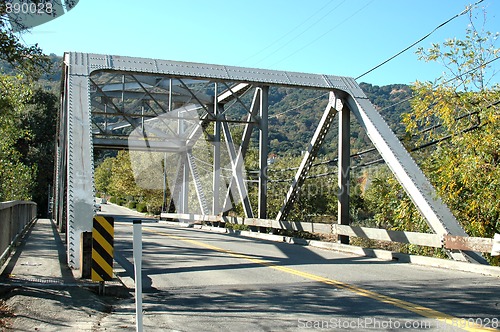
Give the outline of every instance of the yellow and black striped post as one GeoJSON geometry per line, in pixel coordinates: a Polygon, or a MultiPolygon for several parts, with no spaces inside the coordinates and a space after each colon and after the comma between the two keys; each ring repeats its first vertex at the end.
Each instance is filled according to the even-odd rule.
{"type": "Polygon", "coordinates": [[[91,278],[94,281],[111,281],[113,278],[114,236],[114,220],[112,217],[96,216],[93,219],[92,244],[92,255],[91,278]]]}

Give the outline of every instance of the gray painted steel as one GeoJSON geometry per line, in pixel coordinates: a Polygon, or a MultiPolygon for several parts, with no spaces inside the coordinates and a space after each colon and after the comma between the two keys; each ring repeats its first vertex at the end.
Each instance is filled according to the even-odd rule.
{"type": "MultiPolygon", "coordinates": [[[[345,225],[350,225],[350,211],[349,207],[350,201],[350,125],[350,111],[348,107],[342,107],[339,113],[339,129],[338,138],[339,142],[338,149],[338,195],[338,224],[345,225]]],[[[339,235],[338,239],[341,244],[349,244],[349,237],[344,235],[339,235]]]]}
{"type": "MultiPolygon", "coordinates": [[[[421,214],[425,217],[428,224],[435,233],[441,236],[448,234],[463,236],[468,236],[447,206],[442,201],[438,196],[434,188],[396,136],[381,116],[367,98],[354,98],[350,95],[347,100],[349,107],[365,130],[373,143],[387,164],[407,193],[421,214]]],[[[456,251],[449,251],[450,256],[455,260],[474,261],[485,263],[484,259],[475,253],[468,253],[456,251]]]]}
{"type": "MultiPolygon", "coordinates": [[[[57,187],[55,211],[60,227],[67,224],[68,250],[68,262],[73,269],[79,266],[80,232],[91,231],[94,199],[93,176],[93,134],[96,146],[123,148],[123,142],[119,142],[120,136],[105,136],[118,128],[130,128],[143,127],[148,118],[171,110],[178,103],[194,102],[184,107],[198,107],[206,112],[206,117],[201,121],[203,126],[215,120],[213,111],[214,103],[223,105],[232,99],[241,102],[240,96],[251,88],[260,89],[260,97],[253,100],[252,104],[260,103],[246,108],[249,115],[244,137],[248,138],[252,127],[260,130],[260,161],[258,214],[259,218],[267,218],[267,205],[266,198],[267,182],[265,169],[267,165],[268,131],[267,97],[269,85],[318,89],[340,97],[367,132],[373,143],[435,232],[439,234],[466,235],[448,208],[441,202],[432,186],[357,84],[353,78],[328,75],[321,75],[162,60],[82,53],[65,53],[63,87],[57,158],[56,179],[57,187]],[[217,82],[229,88],[214,98],[188,88],[192,82],[217,82]],[[95,122],[91,117],[91,102],[98,116],[121,116],[124,122],[111,124],[95,122]],[[122,75],[122,82],[98,86],[91,75],[122,75]],[[128,114],[124,102],[130,98],[138,98],[133,108],[141,110],[138,114],[128,114]],[[134,80],[125,81],[125,75],[134,80]],[[118,139],[111,143],[110,138],[118,139]],[[161,102],[168,102],[167,107],[161,102]]],[[[185,160],[180,166],[184,174],[184,189],[181,194],[187,198],[189,165],[185,160]]],[[[246,140],[237,154],[243,156],[248,144],[246,140]]],[[[183,212],[187,205],[185,201],[178,211],[183,212]]],[[[458,253],[454,259],[464,259],[462,253],[458,253]]],[[[251,209],[247,207],[246,212],[251,215],[251,209]]],[[[216,121],[228,121],[221,118],[216,121]]],[[[318,128],[326,133],[325,128],[318,128]]]]}
{"type": "Polygon", "coordinates": [[[268,184],[267,173],[268,143],[268,105],[269,87],[266,86],[261,87],[260,100],[260,116],[258,126],[260,130],[259,133],[259,166],[258,200],[258,216],[263,219],[267,218],[267,188],[268,184]]]}
{"type": "Polygon", "coordinates": [[[322,145],[330,127],[338,110],[336,108],[341,103],[338,103],[335,96],[333,96],[327,105],[317,128],[306,151],[292,183],[288,191],[283,204],[276,219],[281,222],[286,221],[294,203],[297,198],[301,188],[316,157],[318,152],[322,145]]]}

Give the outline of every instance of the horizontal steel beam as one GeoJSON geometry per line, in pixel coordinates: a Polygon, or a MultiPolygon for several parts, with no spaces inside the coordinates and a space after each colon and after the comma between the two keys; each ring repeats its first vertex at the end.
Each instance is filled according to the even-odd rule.
{"type": "Polygon", "coordinates": [[[69,61],[72,65],[69,69],[71,75],[79,75],[90,76],[91,73],[101,71],[118,71],[143,74],[163,75],[174,78],[206,79],[222,81],[228,81],[244,83],[254,83],[266,85],[272,85],[298,87],[302,88],[307,87],[328,90],[338,90],[347,92],[354,97],[365,95],[353,78],[340,76],[313,74],[295,72],[260,69],[207,64],[165,60],[108,55],[73,52],[68,53],[69,61]]]}
{"type": "Polygon", "coordinates": [[[93,144],[94,148],[99,149],[124,150],[144,151],[157,152],[166,152],[177,153],[184,152],[188,149],[184,146],[176,143],[180,143],[178,140],[174,143],[168,143],[164,141],[142,140],[119,139],[105,138],[93,138],[93,144]]]}

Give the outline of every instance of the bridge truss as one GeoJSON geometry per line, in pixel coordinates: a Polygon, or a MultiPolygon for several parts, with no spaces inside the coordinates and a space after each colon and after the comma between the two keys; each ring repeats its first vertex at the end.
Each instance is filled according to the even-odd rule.
{"type": "MultiPolygon", "coordinates": [[[[165,157],[151,161],[149,166],[156,165],[166,174],[166,164],[173,165],[169,185],[173,200],[170,205],[178,213],[195,213],[203,215],[220,215],[234,204],[241,202],[246,218],[270,218],[267,214],[269,123],[269,87],[303,88],[323,91],[327,97],[317,102],[325,105],[321,119],[293,179],[276,220],[284,225],[303,184],[333,122],[338,117],[338,224],[349,225],[350,137],[350,119],[352,114],[364,129],[378,151],[435,233],[441,235],[467,236],[449,209],[438,197],[434,189],[412,158],[354,80],[348,77],[299,73],[107,55],[80,53],[66,53],[64,57],[60,115],[58,129],[54,215],[60,228],[66,231],[68,247],[68,263],[73,268],[78,268],[80,261],[80,234],[91,230],[94,211],[93,150],[97,148],[149,152],[165,157]],[[244,160],[252,141],[258,143],[258,199],[253,207],[248,196],[248,183],[245,178],[244,160]],[[208,146],[197,146],[200,141],[209,142],[208,146]]],[[[456,260],[483,261],[476,253],[455,250],[448,253],[456,260]]],[[[157,184],[162,182],[155,178],[153,169],[146,167],[144,177],[157,184]]],[[[349,239],[341,236],[340,241],[346,243],[349,239]]]]}

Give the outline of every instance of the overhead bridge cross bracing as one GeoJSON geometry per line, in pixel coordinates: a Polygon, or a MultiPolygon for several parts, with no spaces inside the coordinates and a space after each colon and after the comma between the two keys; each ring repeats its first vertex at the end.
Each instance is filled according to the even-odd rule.
{"type": "MultiPolygon", "coordinates": [[[[431,184],[353,78],[348,77],[291,72],[120,56],[69,52],[64,55],[61,107],[58,128],[55,209],[55,214],[59,227],[66,230],[68,243],[68,262],[73,269],[79,267],[80,233],[92,230],[94,195],[93,177],[94,173],[93,149],[120,149],[155,152],[171,156],[168,160],[151,158],[149,165],[176,165],[170,173],[169,187],[172,194],[172,205],[177,213],[190,213],[193,208],[199,214],[221,215],[235,202],[241,203],[246,218],[275,218],[281,223],[285,223],[312,164],[334,121],[338,119],[339,156],[338,161],[338,224],[349,225],[349,190],[350,168],[349,123],[352,114],[364,129],[376,148],[434,232],[440,235],[468,236],[449,209],[441,200],[431,184]],[[269,138],[269,89],[275,87],[320,90],[328,97],[322,100],[323,115],[310,142],[277,216],[268,216],[267,203],[268,186],[267,169],[269,138]],[[252,206],[248,196],[248,182],[245,178],[244,161],[252,141],[258,140],[257,206],[252,206]],[[201,150],[210,152],[210,159],[198,157],[201,150]],[[236,140],[233,128],[237,125],[241,129],[236,140]]],[[[481,261],[475,252],[450,251],[450,255],[457,260],[481,261]]]]}

